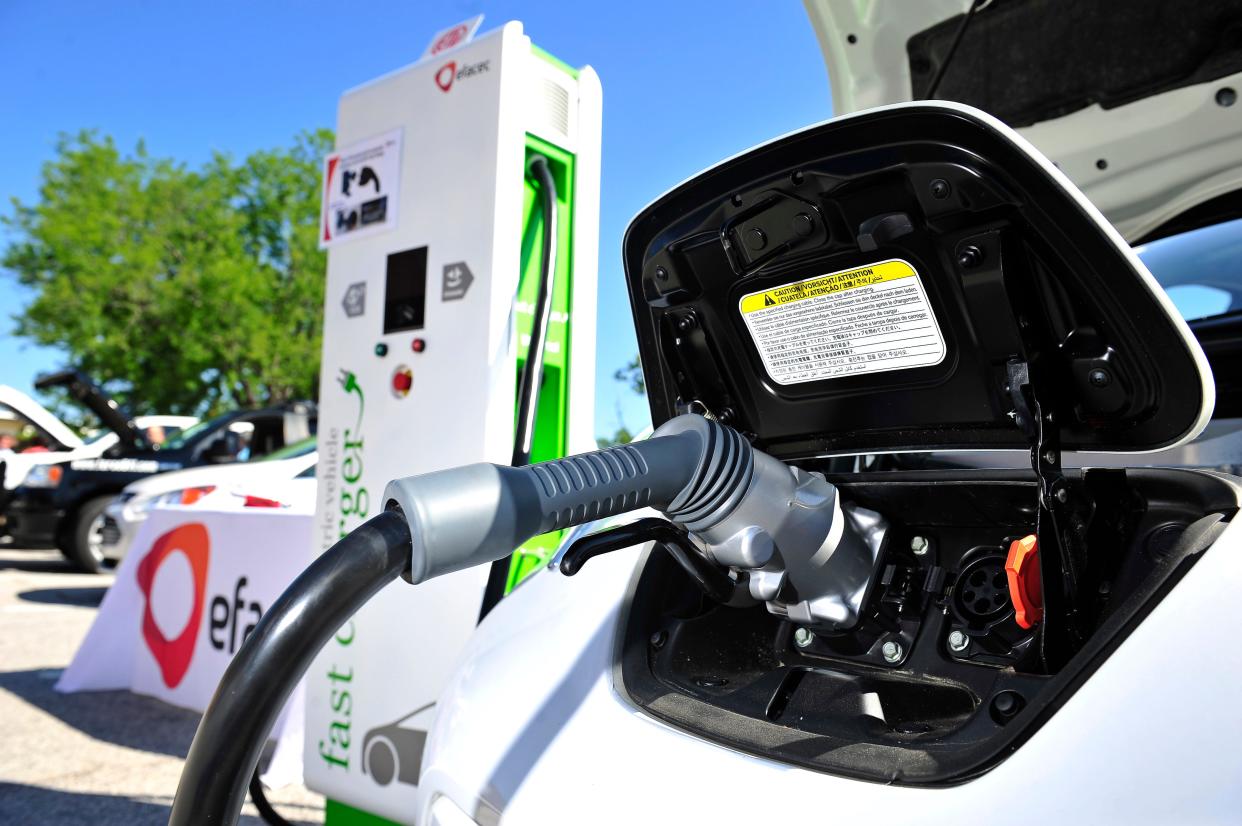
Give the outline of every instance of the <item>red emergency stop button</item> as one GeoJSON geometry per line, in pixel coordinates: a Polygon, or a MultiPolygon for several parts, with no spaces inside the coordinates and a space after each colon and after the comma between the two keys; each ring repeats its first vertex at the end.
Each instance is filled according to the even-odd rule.
{"type": "Polygon", "coordinates": [[[413,381],[412,371],[406,365],[399,365],[392,374],[391,387],[394,396],[399,399],[407,397],[412,389],[413,381]]]}
{"type": "Polygon", "coordinates": [[[1005,567],[1008,582],[1010,598],[1015,610],[1015,618],[1019,626],[1025,629],[1032,628],[1043,619],[1043,601],[1037,537],[1033,534],[1011,542],[1005,567]]]}

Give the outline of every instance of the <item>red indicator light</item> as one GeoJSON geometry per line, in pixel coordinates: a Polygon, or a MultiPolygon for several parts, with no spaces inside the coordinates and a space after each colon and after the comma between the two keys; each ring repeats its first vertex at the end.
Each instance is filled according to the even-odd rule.
{"type": "Polygon", "coordinates": [[[285,506],[281,502],[268,498],[251,495],[246,495],[244,498],[243,507],[250,507],[277,508],[285,506]]]}
{"type": "Polygon", "coordinates": [[[426,348],[426,341],[422,338],[414,338],[411,343],[411,348],[414,353],[422,353],[426,348]]]}

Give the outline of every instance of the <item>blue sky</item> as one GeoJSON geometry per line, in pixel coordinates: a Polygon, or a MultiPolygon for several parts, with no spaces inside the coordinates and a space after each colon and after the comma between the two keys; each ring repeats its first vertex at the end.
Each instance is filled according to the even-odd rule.
{"type": "MultiPolygon", "coordinates": [[[[630,218],[657,194],[714,162],[758,142],[830,116],[832,107],[826,70],[808,19],[799,2],[627,2],[623,3],[424,0],[354,4],[302,1],[179,3],[8,0],[0,5],[0,76],[7,78],[0,92],[0,210],[8,214],[13,196],[30,203],[36,196],[40,164],[50,157],[58,133],[96,127],[130,149],[142,138],[152,153],[198,164],[218,149],[240,156],[258,148],[285,145],[299,129],[333,125],[340,91],[418,59],[434,31],[481,12],[485,30],[517,18],[537,44],[574,66],[590,64],[599,72],[604,90],[604,114],[596,431],[611,434],[621,417],[632,429],[647,424],[646,404],[610,378],[636,350],[620,259],[621,237],[630,218]]],[[[35,374],[63,362],[62,354],[31,347],[11,337],[9,319],[26,301],[10,276],[0,272],[0,382],[28,390],[35,374]]]]}

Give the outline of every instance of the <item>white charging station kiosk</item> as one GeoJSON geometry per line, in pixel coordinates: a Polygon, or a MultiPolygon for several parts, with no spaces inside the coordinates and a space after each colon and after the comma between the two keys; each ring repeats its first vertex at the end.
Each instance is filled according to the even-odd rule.
{"type": "MultiPolygon", "coordinates": [[[[592,449],[601,110],[601,88],[593,69],[573,70],[532,45],[519,22],[512,23],[347,92],[340,98],[336,150],[325,162],[321,239],[328,257],[319,417],[319,488],[314,543],[319,552],[383,508],[382,493],[389,479],[474,462],[508,463],[513,453],[517,376],[529,346],[540,244],[540,217],[526,169],[532,153],[547,157],[557,182],[557,269],[544,359],[537,460],[592,449]]],[[[478,619],[488,572],[474,568],[413,588],[402,582],[391,585],[353,618],[321,653],[306,676],[304,772],[307,786],[328,796],[327,823],[413,822],[421,754],[436,700],[478,619]]]]}

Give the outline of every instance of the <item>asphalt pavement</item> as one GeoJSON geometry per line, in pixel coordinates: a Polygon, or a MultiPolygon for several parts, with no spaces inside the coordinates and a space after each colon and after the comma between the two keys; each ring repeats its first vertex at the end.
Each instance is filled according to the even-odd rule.
{"type": "MultiPolygon", "coordinates": [[[[87,632],[112,576],[74,573],[56,551],[29,551],[0,547],[0,824],[90,824],[165,824],[184,758],[193,737],[200,715],[124,691],[60,694],[51,689],[87,632]]],[[[269,799],[289,822],[314,824],[323,823],[323,798],[298,785],[270,791],[269,799]]],[[[242,823],[261,826],[262,822],[248,801],[242,823]]]]}

